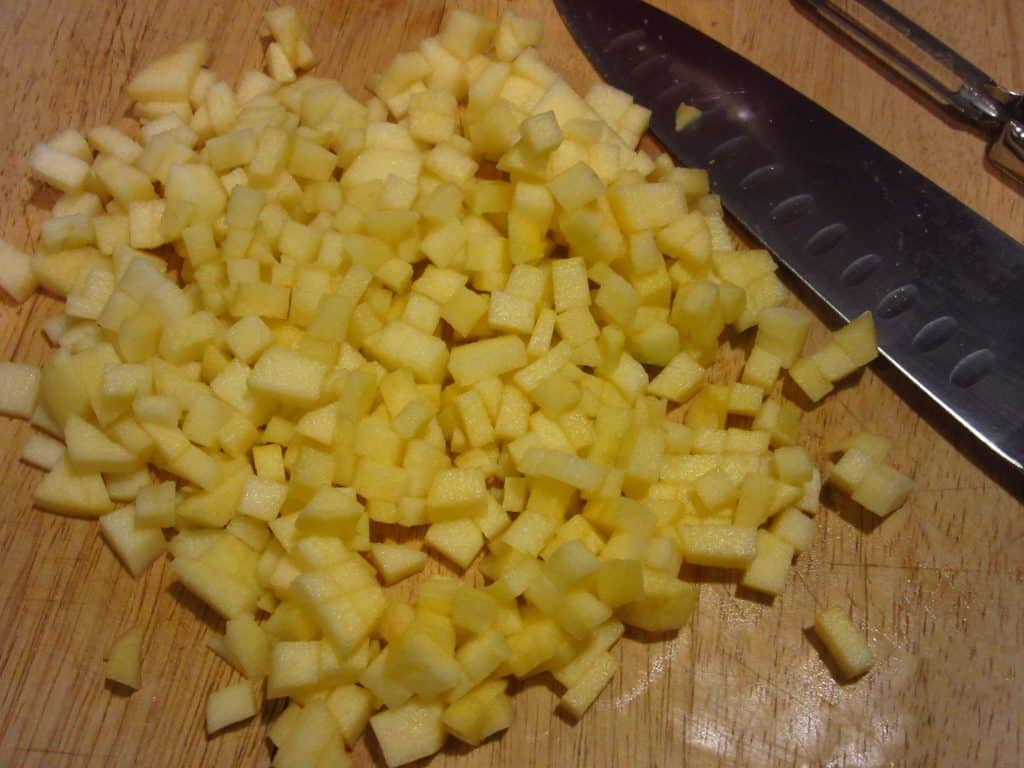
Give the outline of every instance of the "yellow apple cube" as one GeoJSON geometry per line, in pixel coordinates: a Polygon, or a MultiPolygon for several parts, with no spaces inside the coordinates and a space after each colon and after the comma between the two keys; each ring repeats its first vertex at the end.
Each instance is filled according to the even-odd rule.
{"type": "Polygon", "coordinates": [[[117,638],[107,657],[106,678],[136,691],[141,685],[141,649],[143,637],[143,627],[133,627],[117,638]]]}
{"type": "Polygon", "coordinates": [[[393,768],[436,753],[443,747],[446,735],[443,719],[444,707],[440,702],[427,702],[415,699],[398,707],[381,712],[370,718],[370,725],[380,746],[387,766],[393,768]]]}
{"type": "Polygon", "coordinates": [[[424,537],[425,544],[442,554],[462,569],[467,569],[484,546],[484,537],[476,520],[463,518],[437,522],[433,523],[427,531],[424,537]]]}
{"type": "Polygon", "coordinates": [[[252,717],[257,713],[257,705],[252,686],[249,682],[243,682],[220,689],[210,694],[207,701],[206,716],[206,725],[207,733],[211,734],[224,728],[252,717]]]}
{"type": "Polygon", "coordinates": [[[831,607],[817,614],[814,626],[816,633],[837,665],[841,674],[844,679],[852,679],[865,673],[874,665],[874,657],[863,634],[856,628],[843,610],[837,607],[831,607]]]}
{"type": "Polygon", "coordinates": [[[421,571],[425,566],[428,559],[426,553],[406,545],[381,543],[370,545],[370,558],[380,574],[382,579],[386,585],[391,585],[421,571]]]}
{"type": "Polygon", "coordinates": [[[842,328],[833,333],[833,340],[846,354],[856,367],[860,367],[866,365],[877,357],[878,353],[874,322],[872,314],[869,310],[858,317],[842,328]]]}
{"type": "Polygon", "coordinates": [[[778,536],[763,529],[757,531],[757,554],[747,567],[740,582],[746,588],[772,595],[779,595],[783,590],[795,550],[792,544],[778,536]]]}
{"type": "Polygon", "coordinates": [[[913,481],[905,475],[887,464],[876,464],[868,470],[862,480],[856,485],[851,496],[854,501],[880,517],[887,516],[904,504],[914,486],[913,481]]]}
{"type": "Polygon", "coordinates": [[[744,569],[755,559],[757,552],[757,530],[752,527],[732,526],[696,526],[683,524],[678,528],[685,560],[693,564],[721,568],[737,568],[744,569]]]}

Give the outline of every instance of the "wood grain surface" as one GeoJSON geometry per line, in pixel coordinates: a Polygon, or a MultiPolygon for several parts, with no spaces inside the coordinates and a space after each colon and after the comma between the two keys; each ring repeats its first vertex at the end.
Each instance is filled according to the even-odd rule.
{"type": "MultiPolygon", "coordinates": [[[[622,670],[583,720],[574,726],[554,713],[555,697],[545,683],[528,684],[516,697],[516,722],[507,733],[472,752],[450,743],[434,766],[624,766],[801,765],[1016,766],[1024,752],[1024,524],[1019,480],[1001,473],[899,381],[894,372],[879,362],[808,415],[803,427],[810,449],[822,460],[852,430],[867,426],[895,440],[893,463],[916,478],[917,487],[906,507],[879,525],[867,514],[826,491],[817,542],[796,562],[786,594],[770,603],[736,597],[734,582],[708,584],[694,622],[675,639],[621,643],[622,670]],[[879,663],[865,680],[838,685],[807,633],[816,608],[842,604],[867,631],[879,663]]],[[[204,645],[221,621],[173,583],[164,561],[135,582],[98,537],[95,523],[52,516],[31,508],[31,492],[40,475],[16,460],[30,427],[4,418],[0,425],[0,766],[264,766],[270,762],[264,727],[277,709],[267,706],[262,719],[208,739],[202,727],[206,693],[238,677],[204,645]],[[105,685],[103,656],[116,635],[137,622],[145,627],[143,687],[130,697],[105,685]]],[[[245,68],[261,66],[262,46],[257,34],[267,0],[3,0],[0,4],[0,234],[17,245],[31,247],[52,194],[29,180],[26,158],[32,146],[66,126],[86,128],[124,114],[126,77],[143,63],[183,41],[206,36],[214,46],[214,67],[232,83],[245,68]]],[[[660,4],[797,87],[918,169],[1017,239],[1024,239],[1024,197],[983,165],[981,138],[949,121],[832,38],[784,0],[669,0],[660,4]]],[[[437,30],[445,6],[441,0],[334,0],[296,3],[308,22],[323,74],[337,77],[354,93],[395,54],[437,30]]],[[[895,4],[1005,83],[1024,87],[1024,21],[1014,0],[896,0],[895,4]]],[[[0,359],[39,363],[49,351],[38,330],[59,304],[38,296],[23,305],[0,304],[0,359]]],[[[579,89],[596,78],[546,0],[510,0],[508,6],[546,20],[545,56],[579,89]]],[[[356,765],[383,765],[369,735],[356,747],[356,765]]],[[[458,5],[495,15],[506,3],[465,0],[458,5]]]]}

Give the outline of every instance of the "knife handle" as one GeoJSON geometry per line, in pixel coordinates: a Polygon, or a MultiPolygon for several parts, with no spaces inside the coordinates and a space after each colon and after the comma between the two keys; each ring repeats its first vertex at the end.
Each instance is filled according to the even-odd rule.
{"type": "Polygon", "coordinates": [[[862,7],[883,24],[869,24],[870,17],[844,9],[832,0],[795,0],[810,9],[831,26],[855,42],[908,81],[940,103],[953,109],[962,117],[991,135],[988,158],[1002,170],[1024,182],[1024,97],[998,84],[986,73],[882,0],[852,0],[848,4],[862,7]]]}

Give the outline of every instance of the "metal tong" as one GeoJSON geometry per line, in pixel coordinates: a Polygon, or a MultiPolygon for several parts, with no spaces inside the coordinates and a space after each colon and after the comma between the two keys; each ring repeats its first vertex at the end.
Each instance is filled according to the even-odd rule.
{"type": "Polygon", "coordinates": [[[989,136],[988,159],[996,168],[1024,183],[1024,96],[998,84],[991,77],[925,30],[881,0],[847,0],[846,5],[863,7],[887,26],[876,31],[832,0],[796,0],[939,103],[951,109],[962,119],[974,125],[989,136]],[[890,35],[891,42],[882,37],[883,33],[890,35]]]}

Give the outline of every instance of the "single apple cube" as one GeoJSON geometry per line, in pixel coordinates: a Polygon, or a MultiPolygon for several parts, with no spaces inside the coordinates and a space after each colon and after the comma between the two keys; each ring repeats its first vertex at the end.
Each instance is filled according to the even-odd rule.
{"type": "Polygon", "coordinates": [[[642,563],[638,560],[610,559],[602,561],[598,569],[596,578],[597,588],[597,594],[600,600],[610,607],[615,608],[640,599],[644,596],[644,584],[642,563]]]}
{"type": "Polygon", "coordinates": [[[704,509],[710,514],[735,504],[739,497],[739,490],[729,477],[719,469],[715,469],[698,478],[694,485],[694,491],[696,498],[704,509]]]}
{"type": "Polygon", "coordinates": [[[624,231],[631,233],[668,227],[682,218],[686,213],[687,208],[682,188],[675,184],[663,183],[618,184],[609,191],[608,198],[617,220],[624,231]]]}
{"type": "Polygon", "coordinates": [[[874,665],[874,658],[865,637],[853,624],[844,611],[837,607],[831,607],[816,616],[814,625],[815,631],[836,663],[843,678],[852,679],[865,673],[874,665]]]}
{"type": "Polygon", "coordinates": [[[779,358],[783,367],[790,368],[800,357],[812,319],[806,312],[786,307],[772,307],[762,311],[758,317],[758,331],[754,346],[764,349],[779,358]]]}
{"type": "Polygon", "coordinates": [[[23,446],[19,458],[25,462],[40,469],[49,470],[53,469],[64,455],[65,447],[61,442],[44,434],[33,432],[23,446]]]}
{"type": "Polygon", "coordinates": [[[483,472],[478,469],[453,469],[439,471],[435,476],[427,496],[427,515],[434,523],[466,517],[478,517],[486,511],[487,501],[487,492],[483,472]]]}
{"type": "Polygon", "coordinates": [[[252,392],[278,400],[289,405],[307,406],[316,402],[321,395],[323,381],[327,372],[326,365],[318,361],[282,347],[271,347],[260,356],[248,378],[248,386],[252,392]]]}
{"type": "Polygon", "coordinates": [[[138,102],[153,101],[187,101],[196,78],[209,56],[209,49],[205,41],[193,41],[183,45],[174,51],[154,60],[134,76],[125,88],[130,98],[138,102]]]}
{"type": "Polygon", "coordinates": [[[589,165],[581,162],[576,164],[554,177],[548,183],[549,188],[561,207],[568,211],[576,210],[600,198],[605,193],[605,185],[589,165]]]}
{"type": "Polygon", "coordinates": [[[683,524],[678,528],[685,560],[691,564],[722,568],[737,568],[744,569],[755,559],[757,552],[757,532],[754,527],[729,526],[698,526],[683,524]]]}
{"type": "Polygon", "coordinates": [[[861,432],[843,441],[842,450],[847,451],[854,448],[871,457],[877,462],[881,463],[885,461],[891,449],[891,440],[866,432],[861,432]]]}
{"type": "Polygon", "coordinates": [[[744,367],[741,380],[745,384],[755,386],[767,392],[773,387],[778,378],[782,365],[782,361],[778,356],[760,346],[756,346],[750,351],[744,367]]]}
{"type": "Polygon", "coordinates": [[[370,724],[388,766],[392,768],[429,756],[439,751],[444,744],[446,733],[443,720],[444,707],[441,703],[413,700],[399,707],[381,712],[371,717],[370,724]]]}
{"type": "Polygon", "coordinates": [[[108,679],[132,689],[137,690],[141,685],[141,649],[143,638],[143,627],[133,627],[118,637],[107,656],[107,668],[106,675],[108,679]]]}
{"type": "Polygon", "coordinates": [[[815,520],[802,513],[798,508],[790,507],[777,515],[771,524],[771,531],[775,536],[788,542],[793,548],[796,553],[802,553],[810,547],[817,526],[815,520]]]}
{"type": "Polygon", "coordinates": [[[275,698],[298,695],[312,690],[316,687],[319,676],[320,654],[320,643],[316,641],[295,641],[293,642],[278,642],[272,647],[267,683],[267,698],[275,698]]]}
{"type": "Polygon", "coordinates": [[[847,494],[851,496],[867,476],[880,462],[871,455],[857,447],[850,447],[843,455],[833,468],[828,478],[828,482],[847,494]]]}
{"type": "Polygon", "coordinates": [[[530,117],[521,124],[520,129],[526,147],[532,152],[539,154],[545,154],[557,148],[563,142],[563,134],[553,111],[548,111],[530,117]]]}
{"type": "Polygon", "coordinates": [[[684,402],[696,393],[704,381],[705,371],[687,352],[681,352],[673,358],[651,382],[647,388],[647,392],[651,395],[664,398],[679,403],[684,402]]]}
{"type": "Polygon", "coordinates": [[[333,690],[328,697],[326,703],[332,714],[337,722],[343,738],[345,742],[349,747],[353,746],[367,725],[375,709],[374,695],[366,689],[357,685],[352,684],[338,687],[333,690]]]}
{"type": "Polygon", "coordinates": [[[268,480],[251,475],[245,478],[245,484],[237,506],[239,514],[267,522],[271,521],[277,518],[287,496],[288,488],[284,483],[268,480]]]}
{"type": "Polygon", "coordinates": [[[779,447],[772,453],[772,466],[775,476],[783,482],[792,485],[802,485],[811,479],[813,475],[814,465],[807,452],[803,447],[798,446],[779,447]]]}
{"type": "Polygon", "coordinates": [[[795,550],[790,542],[763,529],[757,531],[757,553],[754,559],[747,567],[741,580],[741,586],[771,595],[778,595],[782,593],[795,550]]]}
{"type": "Polygon", "coordinates": [[[425,566],[428,559],[427,554],[408,545],[380,543],[375,543],[370,546],[370,558],[380,574],[382,579],[386,585],[391,585],[421,571],[425,566]]]}
{"type": "Polygon", "coordinates": [[[236,661],[240,671],[250,680],[257,680],[267,675],[270,666],[271,648],[271,639],[267,632],[249,615],[241,615],[228,621],[226,625],[225,638],[232,657],[236,661]]]}
{"type": "Polygon", "coordinates": [[[854,489],[851,498],[859,504],[880,517],[887,516],[904,504],[914,485],[910,478],[887,464],[877,464],[870,468],[854,489]]]}
{"type": "Polygon", "coordinates": [[[476,519],[455,519],[433,523],[424,535],[424,543],[428,546],[442,554],[462,569],[467,569],[484,546],[484,537],[476,519]]]}
{"type": "Polygon", "coordinates": [[[449,372],[458,384],[467,386],[494,376],[498,376],[523,367],[529,362],[524,342],[519,337],[506,335],[458,346],[451,351],[448,367],[449,372]]]}
{"type": "Polygon", "coordinates": [[[23,302],[36,290],[38,283],[34,272],[32,259],[26,254],[14,248],[0,239],[0,287],[18,302],[23,302]]]}
{"type": "Polygon", "coordinates": [[[257,711],[256,699],[251,684],[247,682],[243,682],[220,689],[211,693],[208,698],[206,712],[206,725],[207,733],[211,734],[226,727],[253,717],[257,711]]]}
{"type": "Polygon", "coordinates": [[[41,375],[40,369],[36,366],[6,362],[0,362],[0,413],[27,419],[31,416],[34,410],[39,396],[41,375]]]}

